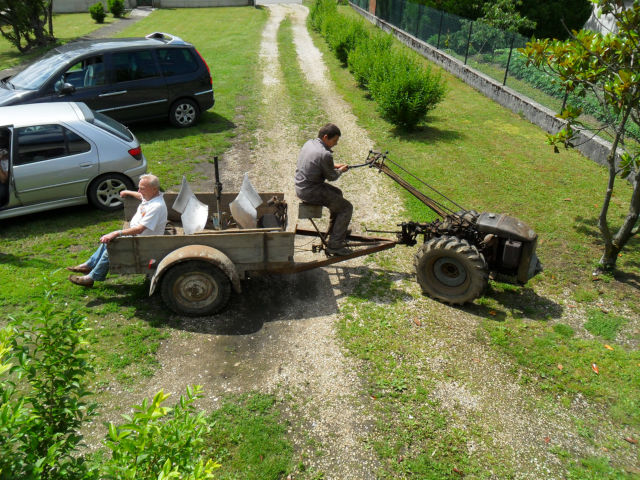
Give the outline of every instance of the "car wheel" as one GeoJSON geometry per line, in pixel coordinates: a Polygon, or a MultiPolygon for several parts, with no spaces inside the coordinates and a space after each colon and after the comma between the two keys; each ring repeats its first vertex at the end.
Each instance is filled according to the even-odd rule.
{"type": "Polygon", "coordinates": [[[169,115],[170,122],[175,126],[180,128],[189,127],[195,124],[199,111],[197,104],[193,101],[185,98],[177,101],[173,104],[170,110],[169,115]]]}
{"type": "Polygon", "coordinates": [[[120,194],[122,190],[135,188],[133,182],[127,177],[123,175],[115,173],[111,173],[100,176],[92,182],[88,190],[88,198],[91,204],[100,209],[106,211],[114,211],[122,208],[123,204],[120,194]]]}

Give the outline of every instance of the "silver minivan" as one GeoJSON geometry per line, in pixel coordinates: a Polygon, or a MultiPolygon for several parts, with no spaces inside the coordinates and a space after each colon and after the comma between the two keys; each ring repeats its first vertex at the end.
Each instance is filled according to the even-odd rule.
{"type": "Polygon", "coordinates": [[[78,102],[58,102],[0,107],[0,219],[68,206],[90,203],[101,210],[110,211],[123,207],[119,192],[124,189],[133,189],[147,169],[147,163],[137,139],[126,127],[109,117],[91,110],[86,104],[78,102]]]}

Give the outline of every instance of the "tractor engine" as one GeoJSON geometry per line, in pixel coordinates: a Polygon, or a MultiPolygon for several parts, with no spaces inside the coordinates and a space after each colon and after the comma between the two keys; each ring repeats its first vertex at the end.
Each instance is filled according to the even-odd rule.
{"type": "Polygon", "coordinates": [[[502,274],[516,277],[518,283],[524,284],[543,269],[536,255],[537,235],[528,225],[513,217],[504,214],[482,213],[477,218],[476,229],[482,234],[483,238],[480,248],[490,270],[502,274]]]}

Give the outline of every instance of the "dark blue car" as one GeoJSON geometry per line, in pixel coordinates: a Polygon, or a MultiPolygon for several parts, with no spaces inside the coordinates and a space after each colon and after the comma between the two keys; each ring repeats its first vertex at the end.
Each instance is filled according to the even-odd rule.
{"type": "Polygon", "coordinates": [[[0,106],[57,101],[71,101],[84,102],[94,110],[108,115],[121,122],[126,123],[155,118],[166,118],[177,127],[187,127],[193,125],[201,113],[214,106],[214,95],[209,67],[194,46],[170,34],[156,32],[141,38],[103,39],[73,42],[57,47],[16,75],[0,80],[0,106]]]}

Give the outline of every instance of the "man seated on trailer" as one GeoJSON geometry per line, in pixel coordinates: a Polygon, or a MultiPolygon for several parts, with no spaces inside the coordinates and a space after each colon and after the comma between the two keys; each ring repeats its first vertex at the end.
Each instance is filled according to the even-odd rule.
{"type": "Polygon", "coordinates": [[[154,175],[144,173],[139,180],[138,191],[122,190],[119,195],[123,198],[127,196],[134,197],[141,201],[127,229],[114,231],[103,235],[100,239],[101,244],[92,256],[85,263],[72,267],[66,267],[69,271],[86,274],[82,276],[70,275],[68,280],[77,285],[88,287],[92,287],[95,281],[102,281],[106,278],[109,268],[108,252],[106,247],[109,242],[120,236],[147,235],[163,235],[166,227],[168,211],[161,192],[158,178],[154,175]]]}
{"type": "Polygon", "coordinates": [[[352,204],[344,198],[341,190],[325,182],[327,181],[336,181],[349,167],[344,164],[334,164],[332,150],[338,143],[341,133],[336,125],[329,123],[320,129],[317,138],[307,141],[303,146],[298,156],[295,177],[295,186],[296,194],[302,201],[327,207],[330,211],[329,238],[327,246],[327,253],[341,256],[348,255],[353,252],[346,245],[346,239],[348,226],[352,216],[353,208],[352,204]]]}

